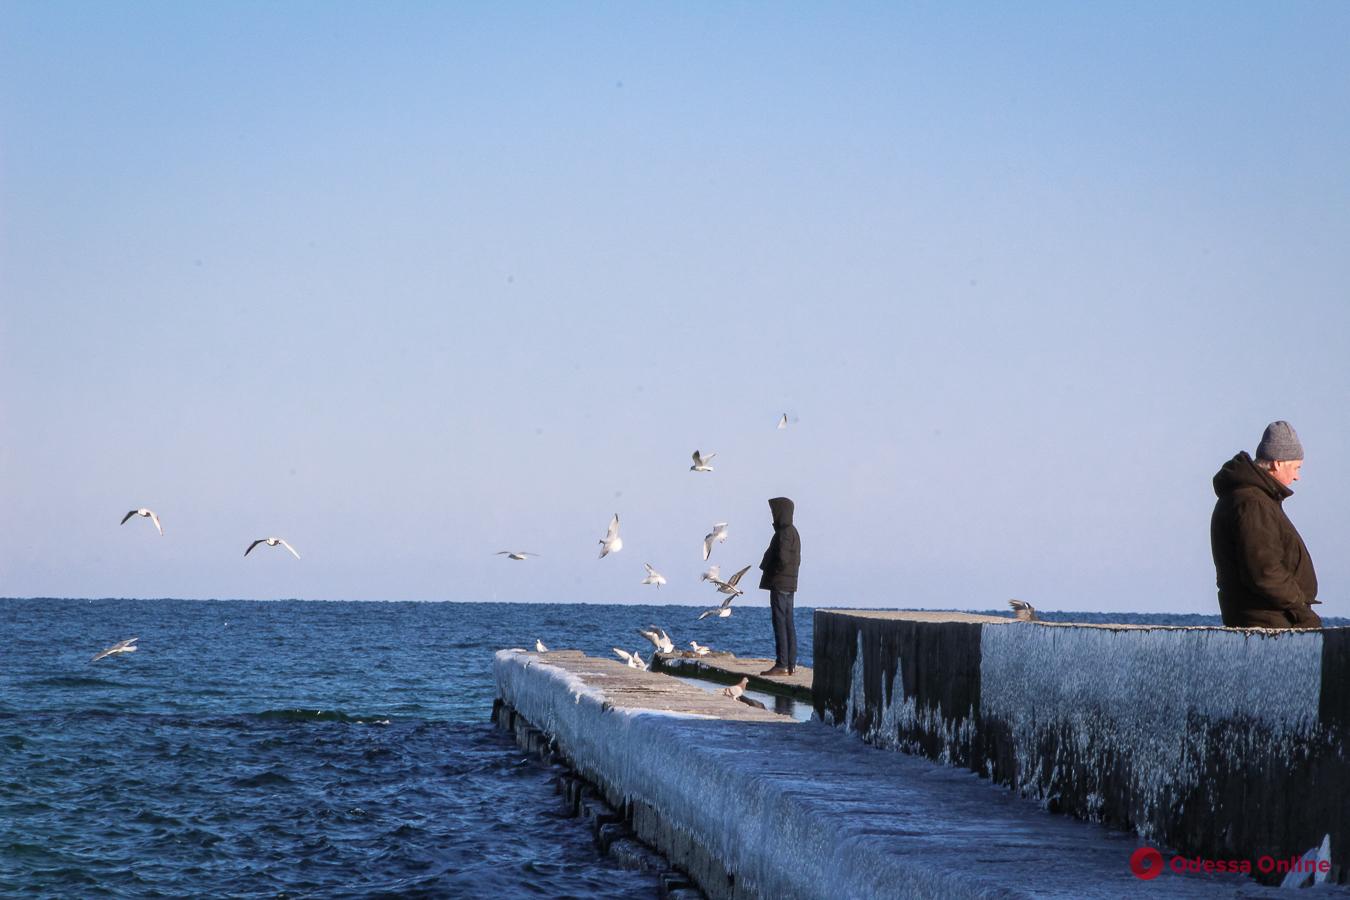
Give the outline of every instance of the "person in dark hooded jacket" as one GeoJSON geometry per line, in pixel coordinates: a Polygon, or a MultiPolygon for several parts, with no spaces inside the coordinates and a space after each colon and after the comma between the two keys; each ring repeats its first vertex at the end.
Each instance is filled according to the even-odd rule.
{"type": "Polygon", "coordinates": [[[1225,464],[1213,478],[1213,487],[1218,498],[1211,519],[1211,546],[1216,569],[1219,602],[1225,626],[1280,628],[1321,627],[1321,619],[1311,608],[1317,601],[1317,579],[1307,547],[1282,508],[1282,502],[1294,493],[1288,486],[1299,477],[1304,451],[1291,425],[1279,420],[1268,425],[1254,459],[1244,451],[1225,464]]]}
{"type": "Polygon", "coordinates": [[[760,674],[767,676],[795,674],[797,650],[794,614],[794,596],[797,589],[800,560],[800,537],[793,523],[794,503],[787,497],[776,497],[768,501],[772,513],[774,534],[759,566],[763,573],[759,587],[770,591],[770,604],[775,638],[776,654],[774,666],[760,674]]]}

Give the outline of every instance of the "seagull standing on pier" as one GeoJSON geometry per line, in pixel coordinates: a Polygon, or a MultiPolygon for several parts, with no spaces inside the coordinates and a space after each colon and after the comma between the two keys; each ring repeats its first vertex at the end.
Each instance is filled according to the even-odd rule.
{"type": "Polygon", "coordinates": [[[605,538],[602,539],[598,542],[603,546],[598,558],[603,558],[610,553],[617,552],[623,548],[623,542],[619,534],[619,518],[617,513],[615,513],[610,524],[605,538]]]}
{"type": "Polygon", "coordinates": [[[742,678],[738,684],[726,687],[722,693],[726,696],[735,700],[739,700],[742,696],[748,684],[748,676],[742,678]]]}
{"type": "Polygon", "coordinates": [[[674,645],[668,634],[664,630],[650,624],[647,629],[638,629],[637,633],[650,641],[653,645],[656,651],[663,653],[670,653],[674,651],[674,645]]]}
{"type": "Polygon", "coordinates": [[[135,652],[138,648],[134,644],[138,640],[137,636],[132,638],[122,641],[96,654],[90,661],[95,662],[108,656],[125,653],[135,652]]]}
{"type": "Polygon", "coordinates": [[[667,579],[662,574],[658,572],[648,563],[643,563],[647,571],[647,575],[641,583],[642,585],[651,584],[656,586],[659,590],[660,586],[667,583],[667,579]]]}
{"type": "Polygon", "coordinates": [[[721,523],[715,523],[710,533],[705,536],[703,543],[703,558],[705,561],[709,559],[713,543],[716,542],[726,542],[728,535],[728,523],[723,522],[721,523]]]}
{"type": "Polygon", "coordinates": [[[631,668],[645,671],[649,668],[647,663],[644,662],[636,651],[630,653],[617,648],[612,648],[613,652],[631,668]]]}
{"type": "Polygon", "coordinates": [[[159,532],[163,537],[163,531],[158,515],[151,510],[146,508],[139,508],[127,512],[119,524],[125,524],[132,516],[149,517],[159,532]]]}
{"type": "Polygon", "coordinates": [[[689,644],[696,656],[707,656],[710,652],[710,648],[699,644],[695,641],[690,641],[689,644]]]}
{"type": "Polygon", "coordinates": [[[278,537],[269,537],[267,538],[254,540],[244,552],[245,558],[259,543],[265,543],[270,547],[282,546],[292,554],[296,559],[300,559],[298,552],[287,542],[283,539],[278,537]]]}
{"type": "Polygon", "coordinates": [[[549,652],[547,647],[543,644],[541,640],[536,639],[536,652],[540,653],[544,653],[549,652]]]}
{"type": "Polygon", "coordinates": [[[1010,599],[1008,602],[1015,614],[1017,621],[1037,621],[1036,612],[1033,606],[1028,602],[1016,599],[1010,599]]]}
{"type": "Polygon", "coordinates": [[[695,450],[692,456],[694,464],[690,468],[691,471],[698,472],[711,472],[715,470],[708,462],[718,454],[712,453],[705,456],[701,455],[699,450],[695,450]]]}

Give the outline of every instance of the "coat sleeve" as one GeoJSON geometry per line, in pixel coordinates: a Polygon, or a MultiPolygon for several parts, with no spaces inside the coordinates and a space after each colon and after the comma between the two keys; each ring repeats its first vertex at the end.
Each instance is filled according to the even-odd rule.
{"type": "Polygon", "coordinates": [[[762,558],[759,569],[764,572],[766,577],[770,577],[779,571],[778,558],[779,554],[778,549],[780,545],[779,535],[775,534],[771,539],[762,558]]]}
{"type": "Polygon", "coordinates": [[[800,540],[795,528],[786,528],[781,535],[776,535],[776,554],[775,571],[788,573],[795,577],[798,571],[800,563],[800,540]]]}
{"type": "Polygon", "coordinates": [[[1307,605],[1309,599],[1304,596],[1285,560],[1280,540],[1281,529],[1275,515],[1261,504],[1248,504],[1237,509],[1237,540],[1246,579],[1253,589],[1268,598],[1275,607],[1299,614],[1307,605]]]}

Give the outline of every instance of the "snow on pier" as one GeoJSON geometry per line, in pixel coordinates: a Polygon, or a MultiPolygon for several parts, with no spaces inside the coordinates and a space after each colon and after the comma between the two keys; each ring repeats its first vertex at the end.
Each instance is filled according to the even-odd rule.
{"type": "Polygon", "coordinates": [[[1191,876],[1167,872],[1152,882],[1138,880],[1128,862],[1139,845],[1137,838],[1053,814],[967,771],[910,755],[881,751],[821,722],[797,722],[656,673],[633,670],[618,662],[570,652],[503,651],[496,653],[494,668],[500,700],[551,737],[574,769],[601,788],[614,808],[625,810],[635,833],[688,872],[710,897],[989,898],[1244,897],[1273,896],[1275,892],[1240,876],[1213,874],[1191,876]]]}

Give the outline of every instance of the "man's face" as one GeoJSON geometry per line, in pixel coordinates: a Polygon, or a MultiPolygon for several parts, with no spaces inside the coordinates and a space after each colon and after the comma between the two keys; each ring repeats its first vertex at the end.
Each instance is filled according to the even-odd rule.
{"type": "Polygon", "coordinates": [[[1302,460],[1275,461],[1271,471],[1272,476],[1283,486],[1287,487],[1293,482],[1299,480],[1302,460]]]}

